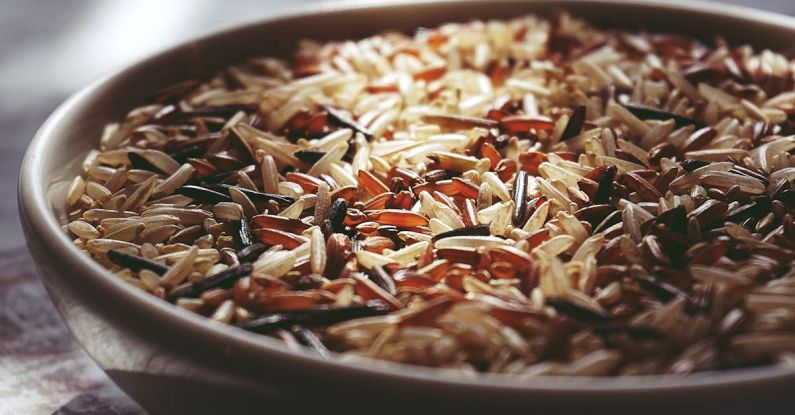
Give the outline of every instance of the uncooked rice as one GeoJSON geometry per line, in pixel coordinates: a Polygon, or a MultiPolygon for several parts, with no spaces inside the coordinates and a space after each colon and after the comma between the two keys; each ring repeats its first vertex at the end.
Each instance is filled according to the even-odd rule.
{"type": "Polygon", "coordinates": [[[720,39],[705,43],[685,36],[600,30],[563,13],[550,21],[531,16],[505,21],[477,21],[419,30],[414,36],[388,31],[362,40],[326,43],[301,41],[293,59],[255,58],[225,69],[208,81],[190,80],[168,88],[102,131],[99,147],[85,158],[82,174],[67,186],[68,231],[76,246],[125,281],[157,297],[216,321],[283,340],[289,348],[306,347],[327,359],[335,353],[470,372],[494,372],[519,376],[679,374],[791,362],[795,346],[795,220],[795,115],[794,62],[775,52],[730,45],[720,39]]]}

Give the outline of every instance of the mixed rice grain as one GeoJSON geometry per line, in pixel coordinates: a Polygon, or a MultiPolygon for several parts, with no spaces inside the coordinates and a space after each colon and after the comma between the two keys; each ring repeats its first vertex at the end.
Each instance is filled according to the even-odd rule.
{"type": "Polygon", "coordinates": [[[684,36],[599,30],[564,14],[550,21],[530,16],[507,21],[479,21],[420,30],[413,36],[388,31],[362,40],[329,43],[301,42],[292,61],[255,57],[206,81],[191,80],[161,92],[119,122],[108,124],[65,195],[70,221],[66,227],[76,245],[120,278],[153,295],[219,322],[284,340],[290,347],[306,346],[324,358],[334,352],[417,365],[524,376],[675,374],[790,362],[795,346],[795,186],[795,62],[777,53],[730,46],[720,39],[708,44],[684,36]]]}

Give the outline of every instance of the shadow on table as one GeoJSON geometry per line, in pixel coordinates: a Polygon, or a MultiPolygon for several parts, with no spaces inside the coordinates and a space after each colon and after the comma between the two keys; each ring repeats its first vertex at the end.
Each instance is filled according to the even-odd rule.
{"type": "Polygon", "coordinates": [[[73,398],[67,403],[53,412],[53,415],[79,415],[92,414],[115,415],[146,415],[145,411],[130,402],[120,402],[118,398],[103,396],[90,393],[83,393],[73,398]]]}

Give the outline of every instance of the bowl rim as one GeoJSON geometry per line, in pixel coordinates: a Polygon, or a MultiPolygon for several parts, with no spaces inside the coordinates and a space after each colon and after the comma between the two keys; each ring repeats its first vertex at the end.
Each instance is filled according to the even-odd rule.
{"type": "MultiPolygon", "coordinates": [[[[244,21],[161,49],[99,78],[72,95],[51,114],[36,133],[27,150],[21,166],[18,190],[20,218],[26,229],[26,240],[35,238],[41,250],[49,253],[55,261],[81,271],[81,276],[96,286],[128,301],[130,306],[140,309],[142,318],[158,317],[162,324],[181,328],[196,339],[209,338],[217,342],[225,342],[236,349],[271,358],[275,357],[291,364],[311,364],[315,372],[394,380],[406,384],[417,383],[442,385],[461,388],[499,391],[618,394],[668,391],[681,393],[698,387],[702,390],[759,381],[778,381],[795,379],[795,370],[772,365],[756,368],[700,373],[679,377],[660,375],[611,377],[574,377],[540,376],[517,382],[517,378],[509,375],[481,375],[473,378],[452,374],[444,370],[368,359],[366,365],[355,365],[340,358],[324,359],[306,350],[287,350],[281,341],[226,325],[209,324],[207,319],[143,292],[117,278],[98,263],[80,252],[63,230],[49,204],[45,179],[43,157],[50,150],[47,145],[65,129],[61,127],[80,104],[92,101],[94,93],[101,90],[117,77],[138,71],[140,67],[158,60],[192,44],[203,43],[210,39],[255,27],[302,16],[416,5],[450,4],[456,0],[390,0],[375,2],[371,0],[350,0],[334,4],[324,3],[299,6],[267,17],[244,21]]],[[[761,25],[775,25],[795,32],[795,17],[735,5],[698,1],[660,3],[649,0],[608,0],[600,2],[602,7],[638,6],[643,8],[677,10],[684,14],[699,13],[738,19],[761,25]]],[[[583,0],[560,0],[556,3],[563,9],[587,2],[583,0]]],[[[463,3],[483,3],[485,0],[464,0],[463,3]]]]}

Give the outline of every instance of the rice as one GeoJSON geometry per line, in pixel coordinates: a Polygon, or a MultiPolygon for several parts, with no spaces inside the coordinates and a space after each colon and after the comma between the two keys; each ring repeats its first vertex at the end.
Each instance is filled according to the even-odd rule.
{"type": "Polygon", "coordinates": [[[327,359],[339,354],[472,372],[496,372],[519,377],[677,374],[791,362],[795,335],[795,279],[791,267],[795,253],[795,89],[795,63],[774,52],[702,43],[684,36],[603,31],[563,14],[551,21],[528,16],[506,21],[473,22],[420,30],[413,37],[391,31],[353,42],[301,43],[293,61],[254,57],[203,82],[194,80],[159,94],[122,120],[107,125],[65,194],[70,219],[64,228],[84,252],[131,285],[215,321],[283,340],[289,348],[305,347],[327,359]]]}

